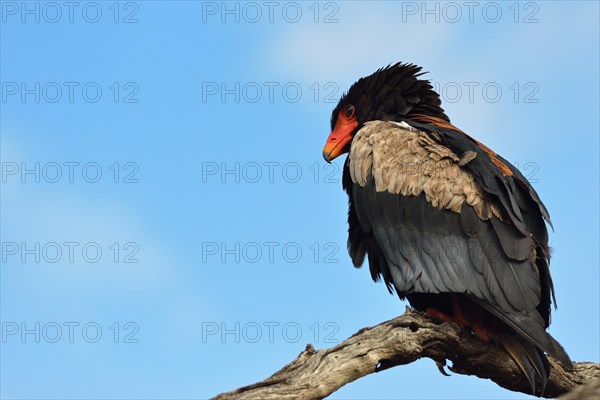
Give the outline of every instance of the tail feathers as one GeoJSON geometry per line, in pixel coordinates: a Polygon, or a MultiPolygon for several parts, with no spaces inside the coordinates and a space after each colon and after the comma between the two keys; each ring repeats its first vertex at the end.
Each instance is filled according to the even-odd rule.
{"type": "Polygon", "coordinates": [[[572,362],[562,346],[545,330],[543,320],[536,310],[528,313],[506,313],[501,311],[487,303],[476,298],[472,298],[475,302],[507,324],[511,328],[522,338],[521,343],[527,342],[548,354],[562,363],[564,368],[569,369],[573,368],[572,362]]]}
{"type": "Polygon", "coordinates": [[[573,370],[574,366],[570,358],[567,354],[562,345],[557,341],[550,335],[548,334],[550,342],[551,342],[553,350],[548,352],[550,354],[562,363],[563,368],[569,370],[573,370]]]}
{"type": "Polygon", "coordinates": [[[540,382],[541,388],[539,395],[541,396],[544,393],[550,372],[550,366],[545,354],[527,341],[514,336],[503,335],[496,339],[517,365],[527,378],[531,387],[531,393],[536,396],[536,376],[540,382]]]}
{"type": "Polygon", "coordinates": [[[517,333],[521,335],[531,343],[536,345],[540,349],[544,351],[562,363],[564,368],[569,369],[573,368],[572,362],[562,346],[538,323],[534,317],[537,317],[536,312],[524,315],[512,314],[508,314],[508,325],[512,327],[517,333]]]}

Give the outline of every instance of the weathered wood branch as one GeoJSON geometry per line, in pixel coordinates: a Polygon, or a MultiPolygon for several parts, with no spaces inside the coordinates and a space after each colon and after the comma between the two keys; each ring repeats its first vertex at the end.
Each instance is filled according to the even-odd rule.
{"type": "MultiPolygon", "coordinates": [[[[439,361],[452,360],[451,372],[489,379],[508,390],[529,393],[530,386],[519,369],[503,350],[491,343],[485,343],[471,336],[454,323],[441,323],[425,314],[408,310],[401,316],[373,327],[363,329],[333,348],[316,351],[310,343],[297,358],[270,377],[260,382],[218,395],[213,400],[246,399],[322,399],[346,384],[371,373],[410,363],[424,357],[439,361]]],[[[556,361],[550,358],[551,374],[543,397],[553,398],[569,392],[576,387],[600,379],[600,364],[588,362],[576,362],[574,370],[567,371],[556,361]]],[[[582,397],[573,397],[569,399],[579,399],[582,397]]]]}

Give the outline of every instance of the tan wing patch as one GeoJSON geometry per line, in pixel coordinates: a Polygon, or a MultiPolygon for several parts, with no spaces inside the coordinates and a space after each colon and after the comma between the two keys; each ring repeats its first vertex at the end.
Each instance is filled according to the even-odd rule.
{"type": "Polygon", "coordinates": [[[459,156],[446,147],[437,143],[426,133],[416,129],[403,122],[371,121],[358,131],[353,140],[349,156],[349,170],[353,182],[365,187],[368,178],[372,173],[377,192],[387,191],[394,194],[418,196],[423,193],[425,197],[433,206],[459,212],[464,202],[473,207],[480,218],[487,221],[492,215],[500,216],[498,208],[486,198],[483,192],[470,173],[461,168],[477,155],[471,151],[459,156]]]}

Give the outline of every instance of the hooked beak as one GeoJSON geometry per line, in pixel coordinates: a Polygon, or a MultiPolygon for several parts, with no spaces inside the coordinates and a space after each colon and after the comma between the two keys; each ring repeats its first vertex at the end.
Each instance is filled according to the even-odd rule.
{"type": "Polygon", "coordinates": [[[355,118],[347,121],[339,119],[334,129],[329,136],[323,150],[323,158],[329,163],[334,159],[350,150],[346,146],[351,142],[352,138],[351,134],[358,124],[355,118]]]}

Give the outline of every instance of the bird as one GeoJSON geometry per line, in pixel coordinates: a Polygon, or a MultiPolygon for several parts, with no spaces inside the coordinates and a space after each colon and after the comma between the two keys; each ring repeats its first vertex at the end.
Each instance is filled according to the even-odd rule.
{"type": "Polygon", "coordinates": [[[401,300],[408,300],[412,308],[426,313],[439,320],[456,322],[476,338],[496,344],[506,352],[524,375],[534,394],[543,394],[550,374],[550,365],[546,354],[560,361],[565,369],[573,368],[572,362],[562,346],[546,330],[550,324],[551,307],[556,301],[550,270],[550,251],[547,225],[552,226],[548,211],[531,184],[515,166],[480,142],[452,124],[429,80],[422,78],[422,67],[409,63],[395,63],[379,69],[370,75],[359,79],[342,95],[331,116],[331,132],[323,149],[323,157],[328,163],[347,152],[342,175],[342,186],[348,196],[348,251],[354,266],[359,269],[367,257],[371,277],[376,282],[382,279],[390,293],[396,292],[401,300]]]}

